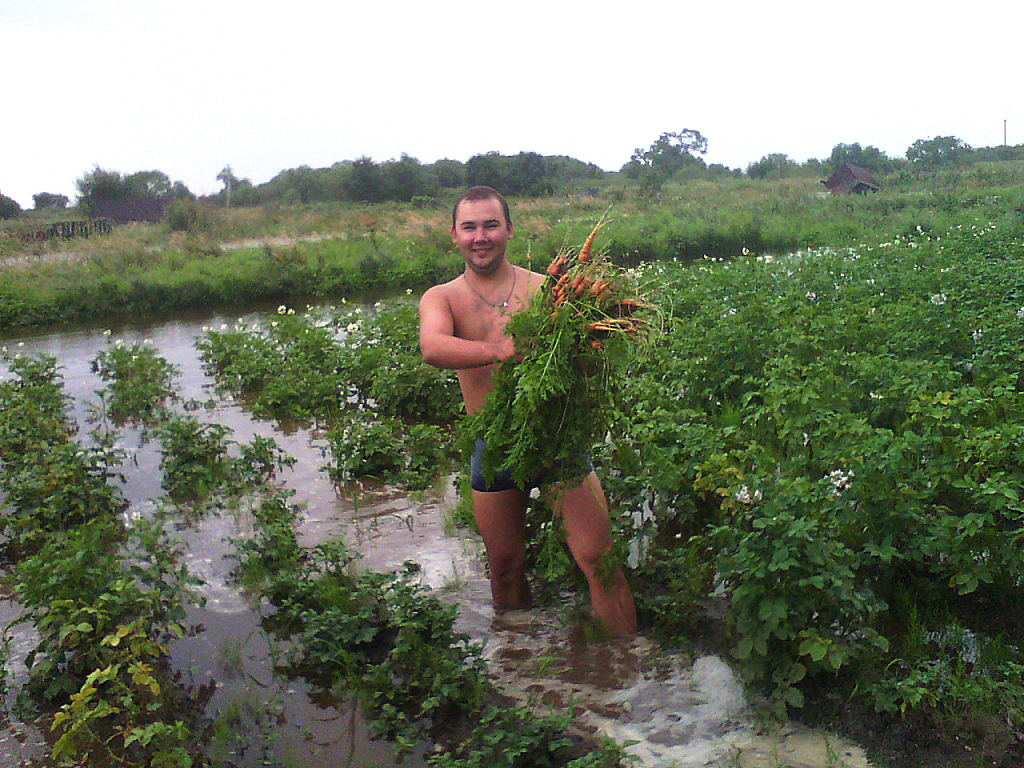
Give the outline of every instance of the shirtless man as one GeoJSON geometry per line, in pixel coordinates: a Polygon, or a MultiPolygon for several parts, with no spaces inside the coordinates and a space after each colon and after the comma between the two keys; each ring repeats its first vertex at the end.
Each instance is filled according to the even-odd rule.
{"type": "MultiPolygon", "coordinates": [[[[504,332],[511,315],[526,306],[543,281],[543,276],[512,264],[506,257],[506,245],[514,233],[506,200],[490,187],[473,187],[460,199],[453,212],[452,237],[466,264],[464,273],[452,281],[429,288],[420,300],[420,345],[425,363],[457,371],[466,409],[471,415],[480,411],[491,388],[494,365],[515,356],[515,341],[504,332]]],[[[629,635],[636,631],[636,614],[632,594],[620,567],[609,575],[600,563],[613,546],[606,498],[597,475],[592,470],[585,477],[554,486],[554,509],[565,525],[568,546],[588,582],[594,614],[613,635],[629,635]]],[[[474,512],[487,552],[493,603],[498,610],[528,607],[531,598],[525,574],[526,545],[525,514],[528,492],[496,478],[491,487],[475,471],[473,496],[474,512]]]]}

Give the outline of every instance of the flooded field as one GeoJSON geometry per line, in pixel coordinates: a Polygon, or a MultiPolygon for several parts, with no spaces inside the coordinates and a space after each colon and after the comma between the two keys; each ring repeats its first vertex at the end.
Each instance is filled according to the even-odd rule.
{"type": "MultiPolygon", "coordinates": [[[[289,428],[252,418],[239,403],[217,396],[198,359],[195,343],[204,326],[235,322],[237,317],[205,316],[150,325],[112,328],[112,335],[129,343],[151,340],[162,356],[181,370],[177,382],[179,399],[204,402],[198,418],[226,425],[236,443],[267,435],[298,461],[279,475],[304,511],[299,537],[304,546],[339,537],[361,554],[361,567],[384,571],[415,560],[423,583],[460,610],[457,628],[480,642],[500,689],[518,700],[563,711],[572,706],[579,729],[634,743],[630,750],[645,768],[721,765],[738,767],[851,768],[868,765],[862,751],[836,737],[791,725],[765,733],[758,731],[741,685],[726,662],[715,656],[690,657],[667,653],[642,634],[630,640],[592,640],[564,606],[494,615],[479,541],[474,535],[454,530],[446,516],[457,500],[453,478],[431,493],[413,494],[374,484],[338,486],[326,475],[322,439],[305,428],[289,428]]],[[[194,520],[181,519],[174,525],[182,560],[201,580],[205,604],[190,606],[187,622],[194,631],[171,645],[171,659],[179,682],[190,691],[212,733],[210,759],[218,765],[245,767],[266,766],[381,768],[425,766],[427,744],[398,764],[391,745],[372,739],[357,706],[274,671],[280,640],[272,640],[263,623],[269,609],[244,597],[231,581],[233,539],[249,535],[253,523],[243,514],[224,511],[194,520]]],[[[13,351],[53,354],[60,363],[74,419],[84,427],[95,411],[102,382],[90,371],[90,362],[108,341],[103,328],[19,336],[2,341],[13,351]]],[[[14,714],[15,693],[26,677],[24,656],[34,645],[33,630],[24,624],[12,627],[5,712],[0,720],[0,768],[49,765],[45,729],[14,714]]],[[[151,515],[162,496],[159,447],[137,429],[123,428],[117,442],[126,453],[124,490],[131,516],[151,515]]],[[[0,621],[4,626],[18,617],[18,605],[0,600],[0,621]]]]}

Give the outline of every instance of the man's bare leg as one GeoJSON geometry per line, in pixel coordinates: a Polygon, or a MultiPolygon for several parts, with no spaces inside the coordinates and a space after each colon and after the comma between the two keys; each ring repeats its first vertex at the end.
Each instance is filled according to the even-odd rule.
{"type": "Polygon", "coordinates": [[[636,632],[636,611],[632,593],[620,566],[612,562],[601,563],[612,551],[611,526],[605,494],[596,473],[592,472],[577,485],[562,485],[554,489],[557,494],[555,505],[556,513],[561,515],[566,529],[568,546],[588,582],[594,613],[613,635],[629,635],[636,632]]]}
{"type": "Polygon", "coordinates": [[[527,497],[525,493],[517,489],[488,492],[473,491],[473,498],[475,517],[486,548],[489,565],[492,599],[497,610],[529,607],[531,603],[530,593],[525,573],[526,547],[525,512],[527,497]]]}

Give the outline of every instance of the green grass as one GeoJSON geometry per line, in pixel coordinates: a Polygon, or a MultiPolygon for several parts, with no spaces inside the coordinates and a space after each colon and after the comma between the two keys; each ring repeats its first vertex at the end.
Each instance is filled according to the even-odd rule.
{"type": "MultiPolygon", "coordinates": [[[[327,204],[259,209],[209,209],[199,232],[172,232],[163,224],[121,226],[110,236],[71,243],[23,244],[13,238],[0,238],[0,255],[9,261],[0,272],[0,329],[73,321],[98,321],[156,311],[241,304],[261,300],[351,296],[361,292],[418,289],[458,274],[461,265],[449,239],[450,214],[447,203],[424,209],[400,204],[363,205],[327,204]],[[268,246],[221,248],[256,238],[272,239],[268,246]]],[[[580,202],[557,198],[512,200],[517,234],[510,247],[510,257],[519,264],[543,265],[566,243],[579,242],[606,210],[612,220],[602,235],[604,246],[619,263],[737,257],[745,251],[779,254],[803,248],[873,243],[918,232],[942,231],[959,224],[1022,221],[1024,163],[986,163],[922,179],[894,177],[883,182],[884,190],[872,196],[826,196],[817,177],[807,176],[770,181],[745,179],[695,180],[667,186],[657,199],[649,199],[615,181],[610,182],[601,197],[580,202]]]]}

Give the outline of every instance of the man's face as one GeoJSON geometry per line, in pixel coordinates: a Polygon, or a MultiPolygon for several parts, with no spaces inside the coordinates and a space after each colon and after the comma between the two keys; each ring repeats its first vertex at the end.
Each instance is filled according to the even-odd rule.
{"type": "Polygon", "coordinates": [[[507,242],[513,235],[512,225],[506,223],[500,202],[492,198],[482,200],[462,201],[457,208],[455,222],[452,231],[453,240],[469,268],[481,275],[493,274],[500,266],[504,259],[507,242]]]}

